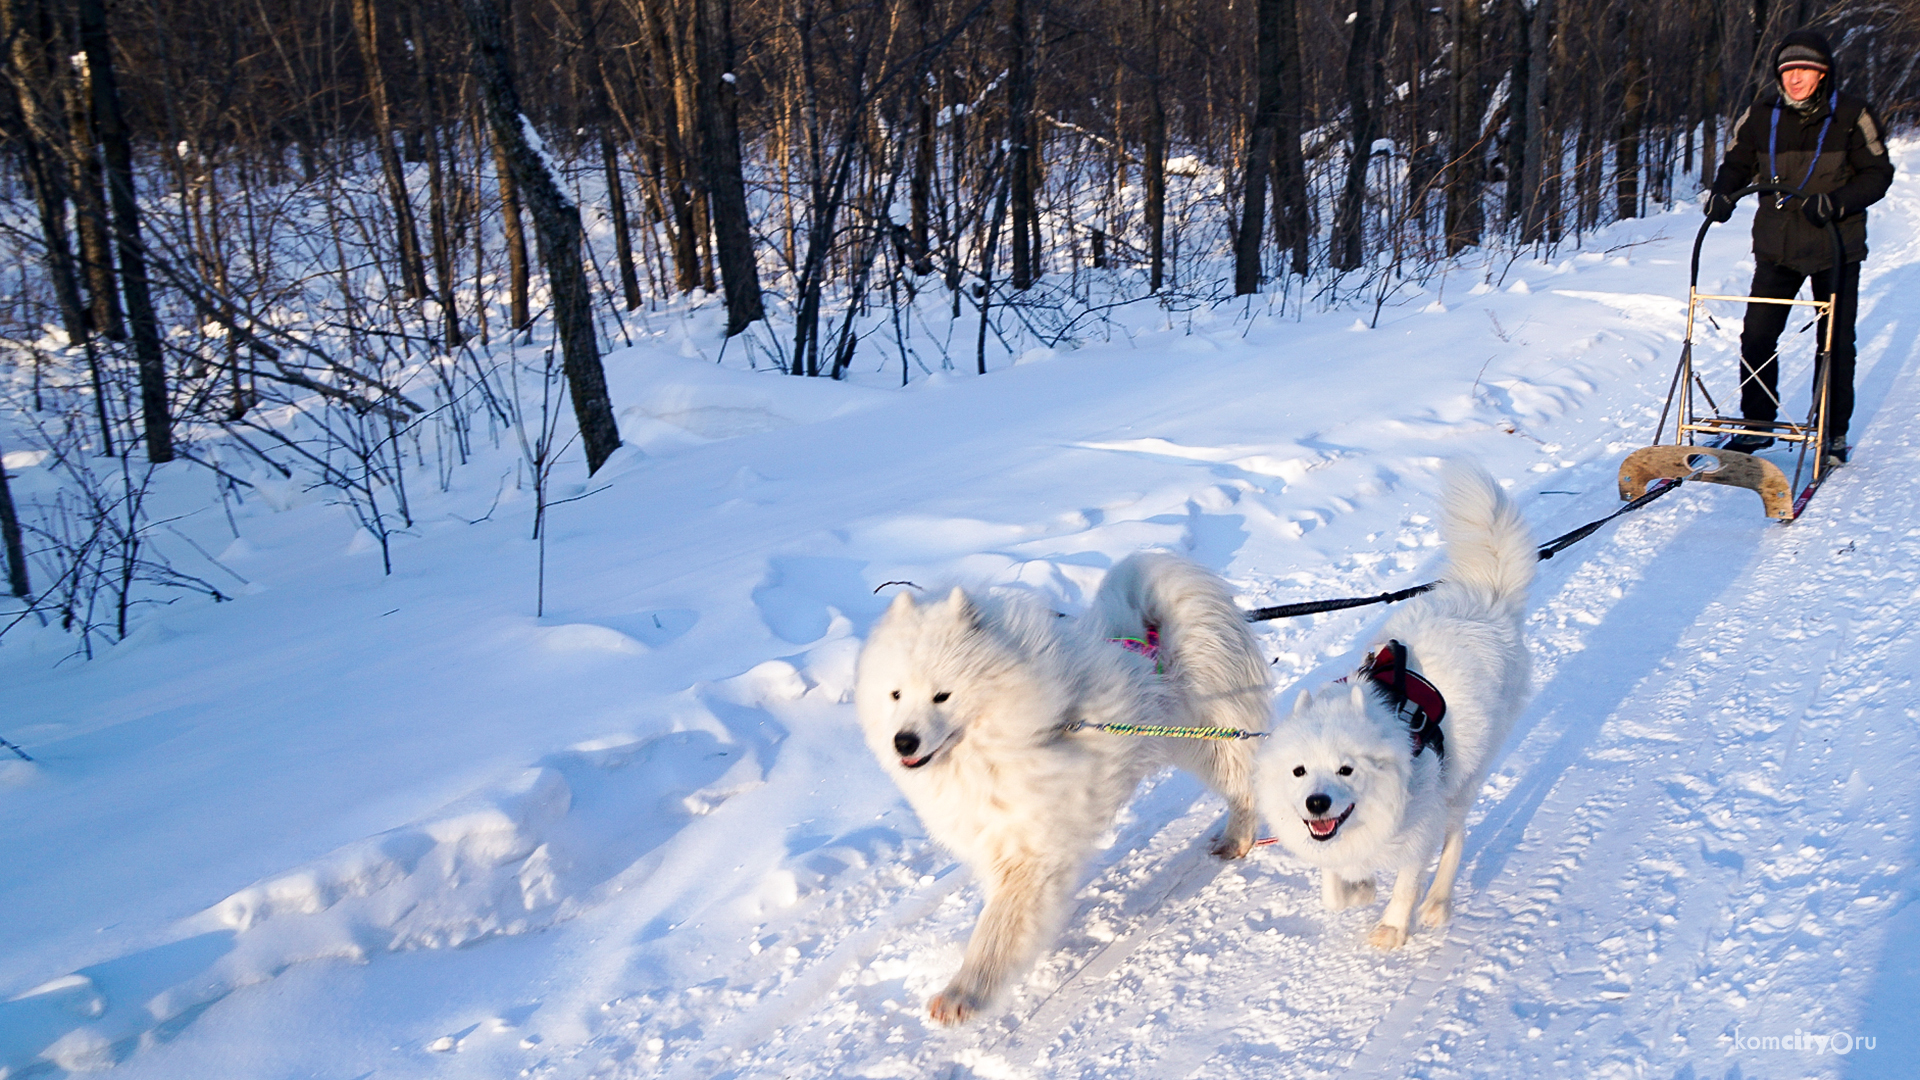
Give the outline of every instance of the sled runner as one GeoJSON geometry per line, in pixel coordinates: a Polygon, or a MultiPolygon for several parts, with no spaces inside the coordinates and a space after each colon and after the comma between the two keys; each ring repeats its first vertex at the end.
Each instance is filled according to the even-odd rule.
{"type": "MultiPolygon", "coordinates": [[[[1748,488],[1761,496],[1767,516],[1788,523],[1799,516],[1833,467],[1826,455],[1829,362],[1833,339],[1832,312],[1837,289],[1824,301],[1700,293],[1698,286],[1701,249],[1712,219],[1701,224],[1692,252],[1685,340],[1652,445],[1630,453],[1619,470],[1619,493],[1624,501],[1642,496],[1655,482],[1688,479],[1748,488]],[[1813,391],[1805,420],[1756,421],[1723,415],[1694,368],[1692,356],[1696,319],[1705,317],[1706,302],[1762,303],[1811,308],[1821,327],[1813,364],[1813,391]],[[1791,482],[1779,464],[1756,455],[1730,450],[1721,445],[1735,436],[1751,434],[1797,447],[1791,482]],[[1668,414],[1677,418],[1673,443],[1662,445],[1668,414]],[[1703,398],[1706,412],[1696,404],[1703,398]]],[[[1734,202],[1752,193],[1800,195],[1798,188],[1765,183],[1748,186],[1733,194],[1734,202]]],[[[1834,274],[1844,266],[1844,252],[1837,224],[1827,223],[1834,247],[1834,274]]]]}

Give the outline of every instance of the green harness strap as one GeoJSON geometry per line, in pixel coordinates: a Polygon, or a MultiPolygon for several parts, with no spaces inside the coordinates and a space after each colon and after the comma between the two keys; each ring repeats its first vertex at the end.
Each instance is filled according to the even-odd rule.
{"type": "Polygon", "coordinates": [[[1118,735],[1226,740],[1261,738],[1267,737],[1267,732],[1251,732],[1235,728],[1217,727],[1187,727],[1163,725],[1140,725],[1116,723],[1092,723],[1077,721],[1064,726],[1061,730],[1067,732],[1086,730],[1096,730],[1118,735]]]}

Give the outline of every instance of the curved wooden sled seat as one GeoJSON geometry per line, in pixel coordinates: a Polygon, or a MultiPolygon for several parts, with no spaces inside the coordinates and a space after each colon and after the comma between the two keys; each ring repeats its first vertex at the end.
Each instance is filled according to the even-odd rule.
{"type": "Polygon", "coordinates": [[[1660,445],[1637,450],[1627,457],[1619,470],[1619,492],[1622,500],[1631,500],[1644,494],[1649,484],[1658,479],[1687,479],[1747,488],[1756,492],[1762,498],[1768,518],[1791,520],[1794,516],[1790,486],[1781,469],[1773,463],[1751,455],[1714,447],[1679,445],[1660,445]]]}

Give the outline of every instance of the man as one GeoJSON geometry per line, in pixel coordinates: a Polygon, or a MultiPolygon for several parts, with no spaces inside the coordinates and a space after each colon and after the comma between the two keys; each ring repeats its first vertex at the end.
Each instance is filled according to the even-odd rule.
{"type": "MultiPolygon", "coordinates": [[[[1768,182],[1796,188],[1801,195],[1761,194],[1752,230],[1756,268],[1749,295],[1791,299],[1810,276],[1815,300],[1834,298],[1834,330],[1828,382],[1827,429],[1829,462],[1844,463],[1849,451],[1847,433],[1853,407],[1855,320],[1861,264],[1867,253],[1865,208],[1885,196],[1894,174],[1884,143],[1885,127],[1864,100],[1839,92],[1832,51],[1822,34],[1801,29],[1785,36],[1773,55],[1777,79],[1736,122],[1733,139],[1710,190],[1704,213],[1715,222],[1729,221],[1734,207],[1730,194],[1752,183],[1768,182]],[[1829,221],[1838,225],[1844,252],[1837,288],[1829,221]]],[[[1792,309],[1782,304],[1749,304],[1741,338],[1741,405],[1743,418],[1765,424],[1778,417],[1776,344],[1792,309]]],[[[1727,449],[1750,453],[1774,443],[1765,426],[1729,439],[1727,449]]]]}

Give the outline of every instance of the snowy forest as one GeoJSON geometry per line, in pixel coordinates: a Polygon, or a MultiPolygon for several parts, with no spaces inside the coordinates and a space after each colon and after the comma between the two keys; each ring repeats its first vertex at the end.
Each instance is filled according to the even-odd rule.
{"type": "MultiPolygon", "coordinates": [[[[857,364],[930,372],[915,326],[946,321],[936,364],[987,369],[989,336],[1010,352],[1076,340],[1115,306],[1148,297],[1175,309],[1258,292],[1294,305],[1380,304],[1462,253],[1552,249],[1690,195],[1765,73],[1760,60],[1788,28],[1818,26],[1835,41],[1845,81],[1898,123],[1920,102],[1920,6],[1888,0],[1639,3],[1628,0],[1249,2],[582,0],[266,4],[203,0],[7,0],[1,242],[9,249],[0,321],[15,407],[57,458],[192,459],[237,482],[213,457],[234,454],[342,491],[375,537],[409,524],[404,441],[429,474],[466,459],[475,430],[517,430],[536,480],[576,435],[593,470],[620,444],[598,355],[635,337],[634,319],[685,293],[724,297],[727,333],[751,365],[837,378],[857,364]],[[564,356],[526,377],[494,358],[499,342],[552,343],[564,356]],[[557,435],[559,382],[565,381],[575,423],[557,435]]],[[[143,559],[132,471],[111,495],[87,468],[60,502],[26,524],[54,590],[34,590],[17,513],[6,513],[13,592],[58,609],[62,623],[123,634],[134,579],[217,595],[217,587],[143,559]]]]}
{"type": "MultiPolygon", "coordinates": [[[[1548,1076],[1906,1080],[1920,1043],[1920,432],[1920,0],[0,0],[0,1018],[0,1078],[379,1077],[411,1080],[932,1077],[954,1080],[1548,1076]],[[1184,772],[1149,774],[1089,854],[1065,924],[992,1010],[952,1028],[928,1015],[982,911],[983,887],[915,813],[856,715],[858,658],[894,596],[961,585],[1079,615],[1128,555],[1172,550],[1217,576],[1250,623],[1277,708],[1358,668],[1395,603],[1444,575],[1443,464],[1479,460],[1546,549],[1520,619],[1533,693],[1472,804],[1452,917],[1383,952],[1367,942],[1381,902],[1328,911],[1317,871],[1278,843],[1225,863],[1206,853],[1228,804],[1184,772]],[[1785,35],[1810,27],[1833,43],[1840,88],[1873,104],[1894,169],[1860,275],[1851,459],[1784,525],[1748,489],[1687,478],[1636,504],[1621,494],[1621,462],[1669,433],[1673,392],[1736,403],[1755,199],[1709,228],[1696,200],[1785,35]]],[[[1796,314],[1779,342],[1782,415],[1815,407],[1815,319],[1796,314]]]]}

